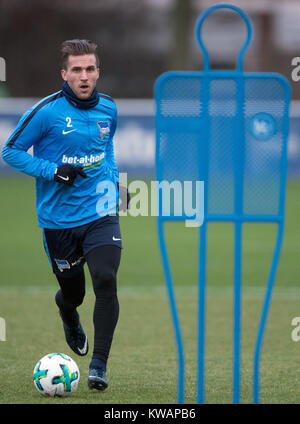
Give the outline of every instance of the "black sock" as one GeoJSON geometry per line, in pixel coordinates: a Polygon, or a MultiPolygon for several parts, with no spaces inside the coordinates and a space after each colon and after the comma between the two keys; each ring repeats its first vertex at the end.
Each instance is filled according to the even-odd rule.
{"type": "Polygon", "coordinates": [[[90,367],[90,369],[95,368],[100,368],[106,370],[106,363],[99,359],[95,358],[94,357],[90,363],[89,369],[90,367]]]}
{"type": "Polygon", "coordinates": [[[114,331],[118,320],[119,312],[119,304],[117,296],[117,289],[116,276],[120,261],[121,251],[119,247],[107,245],[96,248],[87,254],[87,261],[93,284],[94,292],[96,297],[93,316],[94,328],[94,342],[93,359],[100,359],[106,365],[111,347],[114,331]]]}
{"type": "Polygon", "coordinates": [[[94,343],[93,358],[102,360],[106,364],[109,354],[113,338],[114,331],[118,320],[119,312],[119,303],[116,295],[101,295],[96,298],[94,309],[93,319],[95,332],[94,339],[94,343]]]}

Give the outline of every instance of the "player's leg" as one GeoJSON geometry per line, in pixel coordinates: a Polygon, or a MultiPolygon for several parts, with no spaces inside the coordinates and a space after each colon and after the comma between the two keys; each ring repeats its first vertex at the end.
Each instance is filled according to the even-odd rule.
{"type": "Polygon", "coordinates": [[[81,305],[83,301],[85,293],[85,277],[83,271],[71,278],[62,277],[57,275],[56,276],[60,286],[60,290],[56,293],[55,300],[60,312],[60,315],[62,319],[66,340],[70,348],[78,355],[83,356],[88,353],[88,339],[81,325],[78,312],[77,311],[77,307],[81,305]]]}
{"type": "Polygon", "coordinates": [[[110,245],[96,247],[86,255],[87,262],[92,279],[94,292],[96,297],[95,302],[93,318],[94,326],[94,347],[92,360],[90,366],[89,387],[101,390],[105,389],[107,385],[105,374],[107,362],[119,313],[119,304],[117,294],[117,272],[119,267],[121,255],[121,247],[110,245]]]}
{"type": "Polygon", "coordinates": [[[88,351],[88,340],[82,328],[76,308],[82,303],[85,293],[85,280],[83,266],[85,261],[80,246],[80,241],[79,232],[75,229],[64,229],[60,230],[44,229],[44,246],[54,273],[60,286],[60,290],[56,293],[55,300],[60,312],[67,343],[72,350],[77,354],[81,356],[86,355],[88,351]]]}
{"type": "Polygon", "coordinates": [[[62,319],[69,325],[74,325],[78,323],[79,316],[76,308],[82,304],[85,294],[85,278],[84,271],[83,271],[71,278],[62,277],[58,275],[56,275],[60,288],[57,292],[55,298],[56,303],[59,308],[62,319]]]}

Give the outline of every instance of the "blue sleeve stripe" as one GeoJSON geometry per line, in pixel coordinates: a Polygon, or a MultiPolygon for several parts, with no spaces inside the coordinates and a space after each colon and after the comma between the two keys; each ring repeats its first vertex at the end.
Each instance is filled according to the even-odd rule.
{"type": "Polygon", "coordinates": [[[45,231],[43,228],[43,240],[44,246],[48,259],[50,263],[51,265],[52,263],[51,258],[48,247],[47,241],[46,240],[45,231]]]}
{"type": "Polygon", "coordinates": [[[34,116],[42,107],[51,102],[63,96],[62,91],[61,91],[57,93],[56,93],[51,96],[48,97],[39,103],[30,113],[26,118],[19,129],[18,130],[11,139],[7,145],[7,146],[12,147],[15,142],[19,136],[34,116]]]}

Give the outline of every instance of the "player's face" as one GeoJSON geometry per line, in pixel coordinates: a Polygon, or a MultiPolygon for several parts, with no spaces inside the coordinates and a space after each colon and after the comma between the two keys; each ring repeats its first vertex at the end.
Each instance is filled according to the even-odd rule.
{"type": "Polygon", "coordinates": [[[81,56],[77,56],[69,55],[68,60],[67,69],[62,69],[61,74],[64,81],[67,81],[70,87],[74,93],[78,98],[83,100],[88,99],[91,95],[96,85],[96,83],[99,77],[100,71],[97,65],[96,58],[94,54],[86,54],[81,56]]]}

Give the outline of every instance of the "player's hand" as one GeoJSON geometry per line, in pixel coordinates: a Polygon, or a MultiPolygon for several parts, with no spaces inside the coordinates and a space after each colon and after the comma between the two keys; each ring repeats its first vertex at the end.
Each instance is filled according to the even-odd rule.
{"type": "Polygon", "coordinates": [[[79,175],[84,178],[88,177],[87,176],[83,170],[82,167],[76,167],[69,164],[65,164],[57,167],[57,168],[54,175],[54,181],[70,186],[73,185],[75,178],[79,175]]]}
{"type": "Polygon", "coordinates": [[[129,209],[130,201],[130,195],[128,190],[127,187],[122,186],[117,183],[117,185],[119,193],[119,200],[122,202],[119,202],[119,210],[123,211],[124,212],[127,210],[125,209],[129,209]]]}

